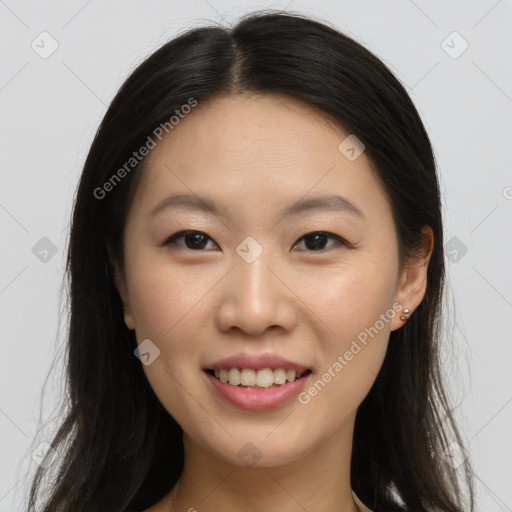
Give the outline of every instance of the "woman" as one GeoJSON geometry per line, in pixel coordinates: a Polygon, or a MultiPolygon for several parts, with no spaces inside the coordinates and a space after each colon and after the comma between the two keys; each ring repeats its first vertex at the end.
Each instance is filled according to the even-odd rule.
{"type": "MultiPolygon", "coordinates": [[[[462,442],[446,400],[438,358],[444,267],[441,203],[433,151],[420,117],[403,87],[381,61],[355,41],[323,23],[297,15],[265,12],[246,16],[231,29],[213,27],[195,28],[162,46],[130,75],[108,109],[90,150],[80,181],[73,214],[68,260],[71,306],[68,363],[70,401],[66,419],[51,446],[64,445],[59,463],[49,467],[59,472],[40,511],[199,511],[244,510],[379,512],[392,510],[461,512],[474,509],[470,464],[452,453],[462,442]],[[461,474],[469,494],[465,504],[458,479],[461,474]]],[[[32,487],[29,506],[35,505],[45,472],[39,468],[32,487]]]]}

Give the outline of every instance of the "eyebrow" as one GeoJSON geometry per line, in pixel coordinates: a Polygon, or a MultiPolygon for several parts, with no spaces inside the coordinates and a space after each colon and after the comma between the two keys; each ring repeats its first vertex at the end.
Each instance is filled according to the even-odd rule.
{"type": "MultiPolygon", "coordinates": [[[[366,218],[362,210],[346,198],[340,195],[332,195],[322,196],[306,199],[303,198],[281,211],[281,216],[296,215],[309,211],[330,210],[341,211],[353,214],[364,219],[366,218]]],[[[210,213],[222,217],[228,217],[228,209],[217,204],[210,198],[186,194],[178,194],[166,198],[157,204],[150,214],[151,218],[167,210],[177,208],[184,208],[193,209],[210,213]]]]}

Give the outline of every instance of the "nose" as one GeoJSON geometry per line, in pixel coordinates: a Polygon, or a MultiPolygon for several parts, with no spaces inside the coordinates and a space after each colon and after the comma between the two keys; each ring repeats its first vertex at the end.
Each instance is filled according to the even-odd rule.
{"type": "Polygon", "coordinates": [[[232,330],[240,330],[247,334],[254,336],[260,336],[267,330],[274,330],[279,328],[285,331],[291,331],[297,323],[297,310],[296,305],[298,301],[285,277],[280,274],[266,257],[265,253],[250,264],[240,258],[235,258],[234,267],[223,280],[220,292],[220,298],[216,313],[216,321],[219,329],[225,332],[232,330]]]}

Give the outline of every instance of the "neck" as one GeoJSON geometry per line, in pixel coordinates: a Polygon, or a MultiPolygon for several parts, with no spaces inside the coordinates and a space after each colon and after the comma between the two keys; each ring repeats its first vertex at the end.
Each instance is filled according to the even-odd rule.
{"type": "Polygon", "coordinates": [[[356,503],[350,486],[350,465],[352,434],[352,428],[346,428],[344,432],[338,432],[320,446],[296,460],[280,465],[265,465],[265,456],[252,467],[236,464],[219,457],[204,449],[184,433],[185,462],[184,469],[178,485],[174,488],[173,498],[175,502],[174,510],[201,510],[201,512],[218,512],[228,510],[244,510],[248,512],[262,512],[270,510],[278,510],[282,512],[295,512],[299,510],[308,510],[308,512],[322,512],[329,510],[336,512],[357,512],[361,510],[356,503]]]}

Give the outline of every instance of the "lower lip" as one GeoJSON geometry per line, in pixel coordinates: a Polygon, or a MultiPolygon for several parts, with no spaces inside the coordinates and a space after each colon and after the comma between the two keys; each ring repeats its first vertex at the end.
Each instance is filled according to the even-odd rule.
{"type": "Polygon", "coordinates": [[[228,383],[225,383],[205,371],[203,372],[211,383],[214,389],[225,399],[233,405],[245,410],[256,411],[263,411],[276,408],[284,404],[292,399],[300,393],[306,382],[312,374],[311,373],[293,382],[288,382],[272,389],[262,390],[233,386],[228,383]]]}

